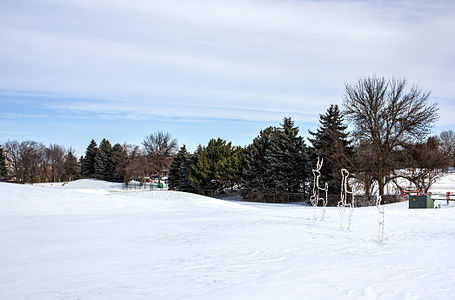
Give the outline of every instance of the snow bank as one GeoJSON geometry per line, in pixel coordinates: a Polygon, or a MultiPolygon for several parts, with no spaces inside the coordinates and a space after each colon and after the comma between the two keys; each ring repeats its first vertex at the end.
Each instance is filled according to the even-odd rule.
{"type": "MultiPolygon", "coordinates": [[[[328,208],[326,221],[313,221],[313,208],[308,206],[261,204],[219,200],[185,193],[166,191],[136,191],[122,192],[112,184],[98,181],[78,181],[64,186],[56,185],[31,186],[0,184],[0,299],[354,299],[453,299],[455,290],[449,282],[455,275],[455,261],[450,250],[455,248],[455,204],[436,209],[408,210],[407,202],[385,205],[385,243],[376,243],[377,212],[375,207],[358,208],[354,210],[351,232],[339,229],[339,213],[337,208],[328,208]]],[[[436,189],[448,188],[453,179],[444,178],[436,189]]]]}

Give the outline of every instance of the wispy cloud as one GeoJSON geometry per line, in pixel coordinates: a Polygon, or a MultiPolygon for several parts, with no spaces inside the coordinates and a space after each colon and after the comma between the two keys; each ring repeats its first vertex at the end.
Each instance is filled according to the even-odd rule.
{"type": "Polygon", "coordinates": [[[301,121],[315,121],[330,103],[341,103],[345,82],[351,82],[358,77],[374,74],[403,77],[428,89],[437,97],[454,99],[455,35],[451,32],[455,26],[455,4],[451,1],[261,1],[214,1],[202,0],[180,1],[90,1],[86,0],[2,2],[0,9],[0,91],[19,91],[52,112],[75,112],[74,117],[83,117],[77,113],[86,112],[105,118],[146,119],[159,117],[240,119],[245,120],[277,120],[288,114],[301,121]]]}
{"type": "Polygon", "coordinates": [[[15,113],[11,113],[7,112],[5,113],[0,113],[0,118],[18,119],[25,118],[48,118],[48,115],[44,114],[29,114],[15,113]]]}

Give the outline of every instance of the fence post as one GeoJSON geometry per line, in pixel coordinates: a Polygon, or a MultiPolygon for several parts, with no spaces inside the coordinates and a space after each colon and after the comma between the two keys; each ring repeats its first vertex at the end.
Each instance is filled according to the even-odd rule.
{"type": "Polygon", "coordinates": [[[449,204],[450,196],[450,192],[447,192],[446,195],[447,203],[447,207],[449,204]]]}

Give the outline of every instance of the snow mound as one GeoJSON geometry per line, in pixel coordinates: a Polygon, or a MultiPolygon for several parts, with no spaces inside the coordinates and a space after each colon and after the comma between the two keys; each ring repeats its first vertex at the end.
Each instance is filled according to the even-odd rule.
{"type": "MultiPolygon", "coordinates": [[[[82,180],[64,185],[19,185],[0,183],[0,299],[453,299],[455,289],[448,280],[455,276],[455,260],[450,250],[455,248],[455,204],[445,205],[440,209],[407,209],[408,202],[385,205],[385,241],[381,245],[376,242],[378,212],[376,207],[355,208],[350,232],[339,228],[339,212],[337,208],[327,208],[327,220],[314,220],[312,206],[262,204],[220,200],[186,193],[169,191],[136,191],[122,192],[116,189],[116,184],[93,180],[82,180]]],[[[443,178],[440,190],[449,186],[451,178],[443,178]]]]}
{"type": "Polygon", "coordinates": [[[101,194],[106,194],[113,191],[122,191],[122,183],[115,183],[101,180],[93,179],[81,179],[76,181],[57,183],[39,183],[34,185],[38,186],[56,188],[72,190],[84,192],[88,193],[101,194]]]}

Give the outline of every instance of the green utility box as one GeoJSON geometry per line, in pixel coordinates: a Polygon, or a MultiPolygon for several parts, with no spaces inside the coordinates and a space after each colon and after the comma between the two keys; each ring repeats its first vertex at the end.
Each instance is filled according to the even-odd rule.
{"type": "Polygon", "coordinates": [[[434,200],[432,200],[430,195],[424,195],[420,196],[414,195],[409,195],[409,209],[420,208],[434,208],[434,200]]]}

